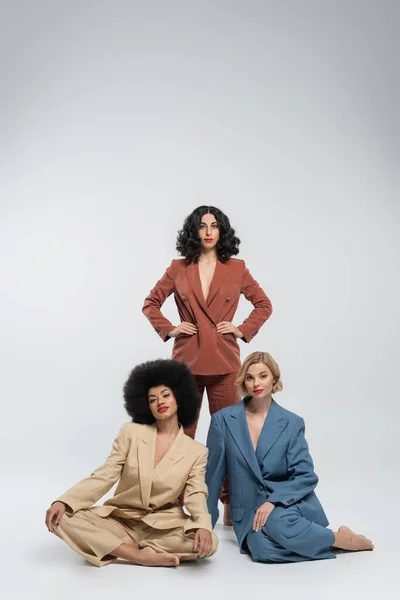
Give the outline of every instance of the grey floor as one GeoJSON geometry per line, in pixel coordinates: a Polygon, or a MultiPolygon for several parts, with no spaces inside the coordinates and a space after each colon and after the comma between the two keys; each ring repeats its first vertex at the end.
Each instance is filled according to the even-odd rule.
{"type": "MultiPolygon", "coordinates": [[[[100,600],[119,597],[133,599],[140,593],[162,599],[177,598],[184,593],[186,598],[244,598],[261,594],[263,598],[296,599],[370,598],[380,596],[385,599],[399,598],[400,565],[398,547],[398,526],[393,524],[392,514],[396,512],[396,501],[390,506],[384,505],[385,489],[375,494],[369,499],[364,497],[360,505],[347,506],[337,502],[337,514],[355,529],[364,525],[363,530],[376,543],[374,552],[342,554],[333,560],[277,565],[254,564],[247,555],[240,555],[232,530],[219,523],[215,529],[221,543],[217,555],[211,559],[181,566],[177,569],[149,568],[115,564],[99,569],[86,563],[65,544],[48,532],[44,525],[44,514],[52,484],[44,485],[33,495],[29,480],[24,482],[14,481],[12,492],[7,494],[12,506],[3,508],[3,530],[5,534],[1,560],[2,568],[1,586],[5,599],[24,598],[47,600],[93,598],[100,600]]],[[[342,522],[336,522],[331,525],[336,528],[342,522]]]]}

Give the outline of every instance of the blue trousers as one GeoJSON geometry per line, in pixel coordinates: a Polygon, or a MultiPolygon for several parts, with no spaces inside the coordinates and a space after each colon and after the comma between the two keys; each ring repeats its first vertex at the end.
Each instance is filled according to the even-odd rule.
{"type": "Polygon", "coordinates": [[[330,549],[334,542],[334,535],[332,531],[305,518],[297,506],[286,507],[276,506],[268,518],[264,527],[259,532],[250,531],[246,537],[247,546],[253,561],[260,562],[294,562],[319,559],[336,558],[330,549]]]}

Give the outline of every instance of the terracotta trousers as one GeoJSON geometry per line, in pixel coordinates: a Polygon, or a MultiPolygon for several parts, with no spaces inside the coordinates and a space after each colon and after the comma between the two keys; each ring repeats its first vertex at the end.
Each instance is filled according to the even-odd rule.
{"type": "MultiPolygon", "coordinates": [[[[193,549],[194,532],[185,533],[183,527],[178,527],[166,530],[156,529],[138,520],[115,517],[111,515],[107,517],[101,517],[89,508],[78,511],[73,515],[64,514],[59,525],[54,531],[62,539],[74,550],[89,562],[99,567],[106,565],[117,560],[109,554],[123,543],[123,539],[128,536],[142,548],[149,547],[158,552],[166,552],[180,555],[181,561],[196,560],[197,556],[193,549]]],[[[213,532],[213,550],[210,556],[216,552],[218,544],[217,538],[213,532]]]]}
{"type": "MultiPolygon", "coordinates": [[[[208,398],[210,415],[226,407],[237,403],[240,399],[237,389],[234,383],[237,375],[236,372],[227,374],[214,376],[209,376],[195,375],[197,385],[200,397],[202,398],[206,389],[208,398]]],[[[228,480],[225,479],[222,491],[221,500],[224,504],[229,504],[229,497],[228,480]]],[[[185,430],[185,433],[194,440],[198,421],[197,419],[194,424],[185,430]]]]}

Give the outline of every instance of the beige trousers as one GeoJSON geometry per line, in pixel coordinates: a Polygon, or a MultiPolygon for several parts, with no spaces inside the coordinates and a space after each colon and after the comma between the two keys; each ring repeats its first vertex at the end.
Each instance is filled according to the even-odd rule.
{"type": "MultiPolygon", "coordinates": [[[[100,567],[118,560],[109,554],[123,543],[123,539],[128,536],[142,548],[149,547],[158,552],[166,552],[180,555],[181,561],[194,560],[198,557],[193,550],[194,531],[185,534],[182,527],[170,529],[156,529],[138,520],[110,516],[106,517],[100,517],[89,508],[80,510],[71,516],[65,513],[59,525],[54,531],[63,540],[74,550],[88,561],[96,566],[100,567]]],[[[218,540],[213,532],[213,550],[209,557],[216,552],[218,545],[218,540]]]]}

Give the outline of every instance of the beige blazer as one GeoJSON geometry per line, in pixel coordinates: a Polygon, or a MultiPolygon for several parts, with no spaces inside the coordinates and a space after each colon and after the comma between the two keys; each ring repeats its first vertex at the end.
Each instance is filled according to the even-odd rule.
{"type": "Polygon", "coordinates": [[[153,470],[157,425],[145,425],[125,422],[113,444],[112,450],[104,464],[57,499],[67,505],[68,512],[73,513],[81,509],[91,507],[118,482],[114,495],[101,506],[97,506],[92,509],[102,518],[112,514],[117,517],[138,519],[157,529],[168,529],[182,526],[185,531],[202,528],[212,531],[211,520],[207,507],[208,490],[205,481],[205,473],[208,451],[203,445],[185,435],[182,428],[168,451],[153,470]],[[184,505],[191,515],[187,515],[177,503],[177,498],[184,490],[184,505]]]}

